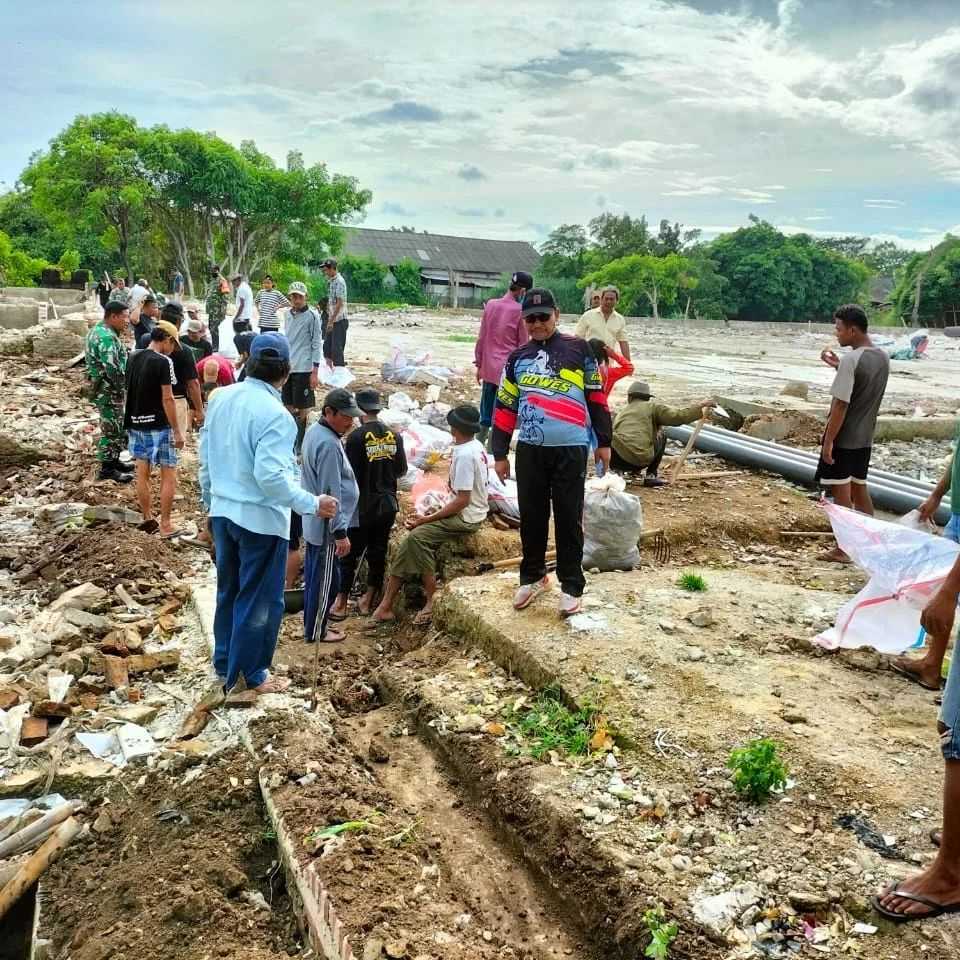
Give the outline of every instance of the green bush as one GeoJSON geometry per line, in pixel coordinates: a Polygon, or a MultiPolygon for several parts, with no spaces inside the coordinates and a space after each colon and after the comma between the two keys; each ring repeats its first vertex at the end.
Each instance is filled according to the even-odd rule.
{"type": "Polygon", "coordinates": [[[35,286],[40,282],[42,270],[52,266],[46,260],[34,257],[16,248],[6,233],[0,231],[0,284],[11,286],[35,286]]]}
{"type": "Polygon", "coordinates": [[[384,281],[389,269],[372,256],[357,256],[348,254],[339,258],[339,269],[346,281],[349,301],[368,303],[383,302],[393,297],[385,290],[384,281]]]}
{"type": "MultiPolygon", "coordinates": [[[[538,288],[547,288],[553,293],[561,313],[574,314],[578,315],[584,312],[583,290],[578,287],[576,279],[568,277],[550,277],[535,275],[533,280],[538,288]]],[[[507,291],[509,284],[509,277],[505,276],[497,287],[486,291],[485,299],[492,299],[502,297],[507,291]]]]}
{"type": "Polygon", "coordinates": [[[393,292],[396,300],[410,305],[424,305],[426,301],[422,289],[420,265],[414,260],[408,258],[400,261],[391,269],[396,281],[396,286],[393,292]]]}
{"type": "Polygon", "coordinates": [[[754,802],[761,802],[767,799],[773,791],[786,785],[788,769],[778,756],[778,744],[770,739],[755,739],[742,748],[733,750],[727,764],[728,768],[734,771],[733,783],[737,792],[754,802]]]}

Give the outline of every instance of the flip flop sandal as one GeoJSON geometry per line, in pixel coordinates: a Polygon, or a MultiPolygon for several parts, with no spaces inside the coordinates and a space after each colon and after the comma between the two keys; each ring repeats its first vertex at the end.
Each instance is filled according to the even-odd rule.
{"type": "Polygon", "coordinates": [[[888,665],[892,671],[927,690],[938,692],[942,687],[942,681],[935,686],[932,686],[922,681],[919,675],[893,662],[888,665]]]}
{"type": "Polygon", "coordinates": [[[150,534],[156,533],[159,529],[159,523],[154,518],[149,520],[146,520],[137,525],[137,529],[150,534]]]}
{"type": "Polygon", "coordinates": [[[424,626],[429,625],[432,621],[432,611],[426,614],[421,610],[413,619],[413,625],[418,626],[424,626]]]}
{"type": "Polygon", "coordinates": [[[929,913],[905,914],[889,910],[881,904],[878,896],[873,897],[871,902],[876,912],[885,919],[895,923],[901,923],[926,920],[949,914],[960,913],[960,902],[947,905],[938,903],[924,896],[900,891],[898,887],[892,887],[884,896],[891,894],[905,900],[930,908],[929,913]]]}
{"type": "Polygon", "coordinates": [[[348,614],[340,614],[328,613],[327,617],[328,621],[335,622],[344,622],[348,618],[348,614]]]}
{"type": "Polygon", "coordinates": [[[940,848],[942,844],[942,830],[938,829],[932,829],[929,834],[929,838],[931,842],[935,847],[940,848]]]}
{"type": "Polygon", "coordinates": [[[318,642],[323,643],[338,643],[342,642],[346,639],[346,635],[337,631],[331,629],[327,629],[322,637],[318,638],[318,642]]]}
{"type": "Polygon", "coordinates": [[[180,538],[186,535],[187,531],[182,529],[177,529],[168,533],[159,535],[160,539],[165,540],[171,540],[180,538]]]}

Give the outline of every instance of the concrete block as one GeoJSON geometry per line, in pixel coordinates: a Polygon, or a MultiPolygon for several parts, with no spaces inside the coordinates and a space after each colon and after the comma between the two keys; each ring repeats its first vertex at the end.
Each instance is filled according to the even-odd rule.
{"type": "Polygon", "coordinates": [[[878,417],[874,438],[875,442],[896,440],[903,441],[911,441],[915,439],[928,439],[945,440],[954,438],[957,427],[957,419],[952,417],[901,418],[894,417],[878,417]]]}
{"type": "Polygon", "coordinates": [[[9,286],[0,289],[0,294],[7,297],[23,298],[44,301],[52,300],[57,306],[66,305],[82,302],[87,298],[84,291],[70,289],[48,288],[16,287],[9,286]]]}
{"type": "Polygon", "coordinates": [[[38,325],[38,307],[34,304],[14,304],[0,303],[0,328],[13,329],[25,329],[38,325]]]}

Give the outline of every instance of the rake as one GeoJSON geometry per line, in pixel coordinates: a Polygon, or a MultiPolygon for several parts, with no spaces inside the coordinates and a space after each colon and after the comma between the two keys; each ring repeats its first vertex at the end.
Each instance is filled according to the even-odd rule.
{"type": "Polygon", "coordinates": [[[663,528],[658,528],[645,531],[641,534],[638,546],[642,547],[646,544],[652,542],[655,561],[661,565],[665,565],[669,564],[672,555],[671,546],[665,535],[663,528]]]}

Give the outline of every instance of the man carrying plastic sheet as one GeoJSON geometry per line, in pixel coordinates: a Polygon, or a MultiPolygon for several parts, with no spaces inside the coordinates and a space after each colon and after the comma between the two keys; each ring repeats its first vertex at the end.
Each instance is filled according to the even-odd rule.
{"type": "MultiPolygon", "coordinates": [[[[873,899],[874,907],[884,918],[898,922],[928,919],[948,913],[960,912],[960,658],[953,657],[938,725],[945,766],[942,833],[932,838],[939,841],[939,851],[933,863],[924,871],[893,886],[873,899]]],[[[922,612],[921,623],[932,638],[948,638],[952,632],[960,589],[960,558],[958,558],[939,591],[922,612]]]]}

